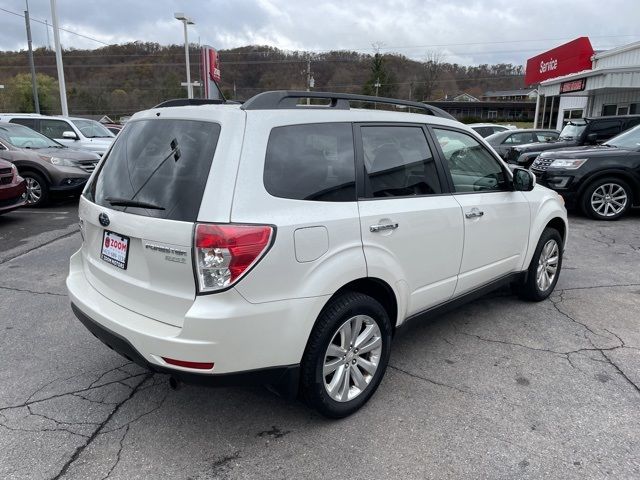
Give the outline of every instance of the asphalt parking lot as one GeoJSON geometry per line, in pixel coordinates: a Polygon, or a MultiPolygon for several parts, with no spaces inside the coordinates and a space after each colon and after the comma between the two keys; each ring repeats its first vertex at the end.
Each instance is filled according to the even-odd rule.
{"type": "Polygon", "coordinates": [[[616,222],[596,222],[573,215],[564,266],[555,294],[542,304],[523,303],[508,290],[502,290],[428,323],[411,326],[396,337],[387,374],[374,398],[354,416],[337,422],[323,419],[299,403],[287,402],[262,387],[213,389],[189,386],[172,391],[165,376],[150,374],[106,348],[83,328],[71,312],[64,285],[69,256],[80,246],[76,206],[72,201],[41,210],[21,210],[0,218],[0,479],[97,479],[178,478],[182,479],[299,478],[434,478],[504,479],[523,478],[640,478],[640,212],[616,222]]]}

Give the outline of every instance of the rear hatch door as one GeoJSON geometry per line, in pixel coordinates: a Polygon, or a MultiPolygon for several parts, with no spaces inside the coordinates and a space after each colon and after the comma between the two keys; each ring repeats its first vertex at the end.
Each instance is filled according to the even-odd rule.
{"type": "Polygon", "coordinates": [[[218,123],[183,119],[146,119],[131,122],[119,136],[85,192],[81,202],[80,213],[84,238],[83,253],[86,275],[92,286],[107,298],[124,307],[164,323],[180,326],[196,295],[196,290],[191,257],[193,232],[218,141],[221,127],[218,123]]]}

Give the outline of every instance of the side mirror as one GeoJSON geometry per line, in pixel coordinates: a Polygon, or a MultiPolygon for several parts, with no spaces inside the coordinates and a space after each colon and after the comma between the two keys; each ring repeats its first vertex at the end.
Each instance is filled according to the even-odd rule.
{"type": "Polygon", "coordinates": [[[536,183],[536,178],[534,174],[529,170],[521,168],[513,168],[513,186],[515,191],[532,191],[536,183]]]}
{"type": "Polygon", "coordinates": [[[596,133],[589,133],[586,138],[586,142],[590,144],[596,144],[598,139],[598,137],[596,133]]]}
{"type": "Polygon", "coordinates": [[[62,135],[62,138],[74,140],[78,140],[78,137],[75,132],[71,131],[64,131],[62,135]]]}

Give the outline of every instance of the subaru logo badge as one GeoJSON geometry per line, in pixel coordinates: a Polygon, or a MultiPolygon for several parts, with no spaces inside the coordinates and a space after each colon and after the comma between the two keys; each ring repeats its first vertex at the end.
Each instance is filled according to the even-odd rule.
{"type": "Polygon", "coordinates": [[[110,224],[110,220],[107,214],[103,212],[104,213],[100,213],[98,218],[101,225],[105,227],[106,227],[110,224]]]}

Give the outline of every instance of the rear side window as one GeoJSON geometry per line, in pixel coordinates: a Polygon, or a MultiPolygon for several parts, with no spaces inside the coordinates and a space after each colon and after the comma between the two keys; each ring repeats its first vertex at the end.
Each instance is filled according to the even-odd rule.
{"type": "Polygon", "coordinates": [[[209,174],[221,127],[216,123],[188,120],[154,119],[130,122],[117,138],[87,194],[88,199],[100,205],[134,214],[183,221],[196,221],[204,190],[209,174]],[[137,202],[142,202],[158,208],[143,208],[139,206],[113,205],[115,203],[133,205],[137,202]]]}
{"type": "Polygon", "coordinates": [[[350,123],[322,123],[277,127],[272,130],[268,141],[263,178],[266,191],[276,197],[301,200],[343,202],[356,200],[354,153],[352,127],[350,123]]]}
{"type": "Polygon", "coordinates": [[[36,120],[34,119],[22,118],[15,118],[8,121],[11,123],[20,124],[35,130],[36,128],[36,120]]]}
{"type": "Polygon", "coordinates": [[[419,127],[393,126],[379,126],[371,127],[361,127],[364,160],[367,182],[366,186],[367,196],[376,198],[416,196],[442,193],[434,158],[429,147],[423,130],[419,127]]]}

